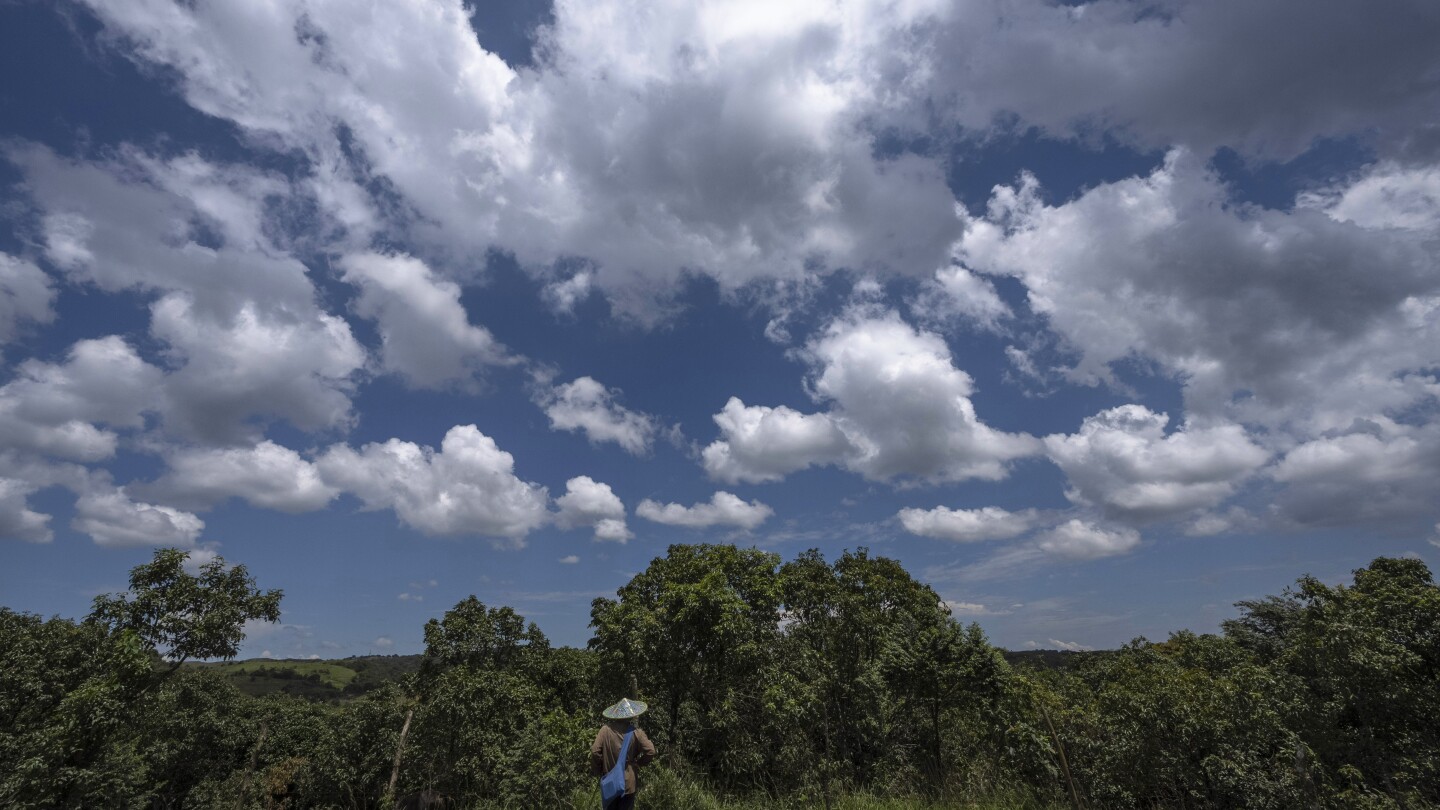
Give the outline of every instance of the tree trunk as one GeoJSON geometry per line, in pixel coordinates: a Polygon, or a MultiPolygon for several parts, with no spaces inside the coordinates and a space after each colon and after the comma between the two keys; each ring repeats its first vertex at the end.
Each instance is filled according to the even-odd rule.
{"type": "Polygon", "coordinates": [[[398,741],[386,793],[387,804],[393,803],[405,742],[414,712],[413,706],[407,712],[398,741]]]}

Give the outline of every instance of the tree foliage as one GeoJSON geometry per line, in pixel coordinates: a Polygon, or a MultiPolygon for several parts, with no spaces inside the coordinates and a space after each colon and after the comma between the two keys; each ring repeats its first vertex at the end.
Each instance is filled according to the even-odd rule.
{"type": "Polygon", "coordinates": [[[647,807],[718,807],[717,793],[745,807],[845,806],[874,794],[952,805],[1148,808],[1428,807],[1440,800],[1440,591],[1422,562],[1379,558],[1342,586],[1304,577],[1282,595],[1243,602],[1220,636],[1178,632],[1160,644],[1138,639],[1119,650],[1079,656],[1062,667],[1014,671],[977,626],[958,623],[935,592],[894,562],[861,549],[829,562],[812,550],[784,563],[776,554],[726,545],[676,545],[608,599],[595,600],[589,649],[556,648],[516,611],[467,598],[424,627],[425,651],[418,670],[328,704],[284,695],[248,696],[210,667],[175,667],[180,659],[234,655],[247,620],[278,618],[279,592],[260,592],[243,568],[216,561],[188,574],[181,552],[163,551],[133,572],[129,593],[99,598],[93,614],[79,622],[0,610],[0,805],[23,808],[379,808],[415,796],[457,807],[590,807],[597,798],[584,764],[601,708],[623,693],[652,703],[644,720],[662,760],[648,775],[647,807]]]}
{"type": "Polygon", "coordinates": [[[188,553],[178,549],[159,549],[149,563],[138,566],[130,573],[130,589],[126,593],[97,596],[89,619],[115,631],[133,633],[143,643],[163,654],[176,665],[188,659],[232,658],[238,651],[245,623],[252,620],[278,621],[282,591],[259,591],[243,565],[229,566],[218,556],[202,565],[197,575],[184,570],[188,553]]]}

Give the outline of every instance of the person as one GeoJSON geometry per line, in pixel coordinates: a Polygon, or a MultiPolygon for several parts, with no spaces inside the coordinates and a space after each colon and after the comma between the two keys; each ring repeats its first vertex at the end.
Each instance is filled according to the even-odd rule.
{"type": "Polygon", "coordinates": [[[635,806],[637,788],[636,769],[649,763],[656,756],[656,749],[644,732],[635,725],[635,720],[648,709],[648,705],[642,701],[624,698],[601,713],[607,720],[598,731],[590,751],[590,769],[593,776],[602,777],[615,767],[620,755],[624,734],[633,729],[634,733],[626,758],[624,794],[610,805],[605,810],[632,810],[635,806]]]}

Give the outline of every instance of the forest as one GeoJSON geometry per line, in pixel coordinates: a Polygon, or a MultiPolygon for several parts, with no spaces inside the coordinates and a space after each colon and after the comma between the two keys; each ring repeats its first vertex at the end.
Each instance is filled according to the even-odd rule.
{"type": "Polygon", "coordinates": [[[1078,657],[1063,667],[1010,665],[977,625],[958,622],[935,592],[889,559],[857,549],[829,562],[814,550],[791,558],[731,545],[674,545],[615,594],[594,602],[588,648],[557,647],[513,609],[467,598],[425,626],[420,667],[324,702],[285,693],[246,695],[216,667],[188,663],[235,657],[246,620],[278,620],[282,593],[260,589],[244,567],[217,559],[189,572],[184,551],[163,549],[131,572],[128,592],[97,597],[90,615],[76,621],[0,609],[0,805],[19,808],[598,808],[599,795],[585,762],[603,707],[625,694],[650,703],[642,723],[661,755],[641,776],[640,808],[1234,808],[1416,808],[1440,805],[1440,591],[1419,560],[1378,558],[1340,586],[1303,576],[1281,594],[1239,604],[1218,635],[1178,631],[1162,642],[1139,638],[1117,650],[1078,657]]]}

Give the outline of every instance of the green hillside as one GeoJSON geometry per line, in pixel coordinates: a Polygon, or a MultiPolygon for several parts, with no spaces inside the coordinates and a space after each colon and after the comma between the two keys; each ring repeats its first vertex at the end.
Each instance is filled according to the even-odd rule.
{"type": "Polygon", "coordinates": [[[343,700],[365,694],[384,683],[397,680],[418,670],[421,656],[360,656],[334,660],[257,658],[231,662],[194,664],[224,675],[243,693],[252,696],[282,693],[310,700],[327,701],[343,700]]]}

